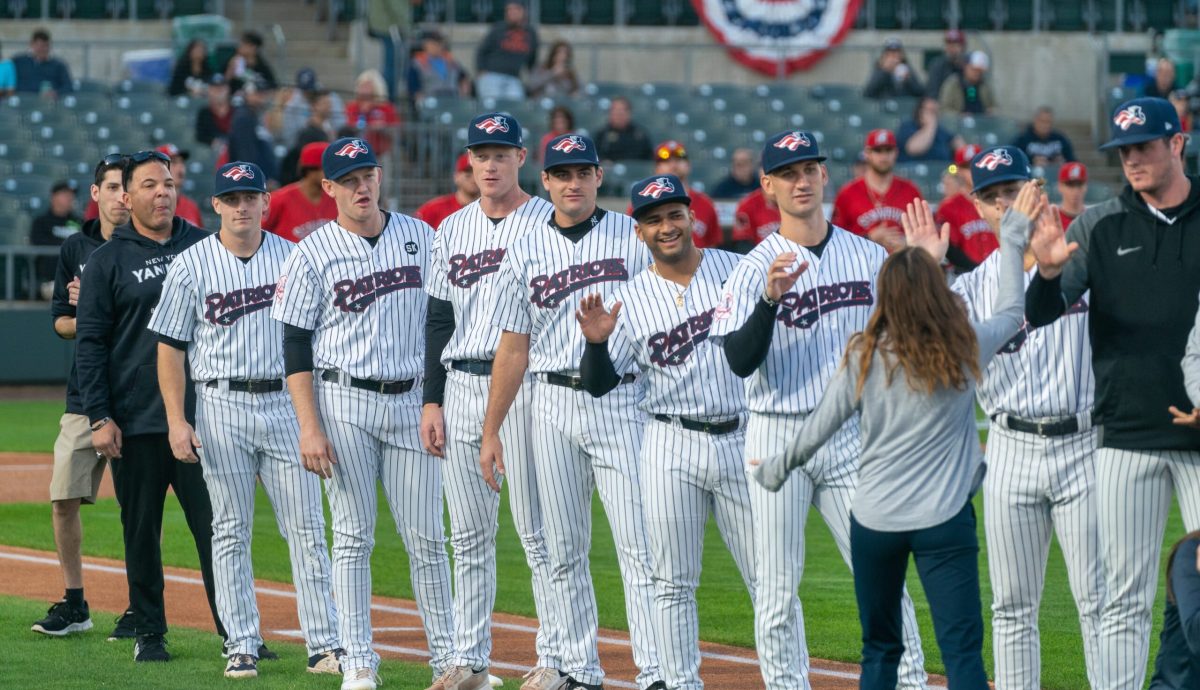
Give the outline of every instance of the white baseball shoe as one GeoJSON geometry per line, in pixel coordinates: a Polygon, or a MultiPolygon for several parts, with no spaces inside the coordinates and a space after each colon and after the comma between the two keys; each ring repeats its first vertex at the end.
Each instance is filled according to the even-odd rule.
{"type": "Polygon", "coordinates": [[[567,686],[568,678],[559,674],[556,669],[541,667],[536,667],[523,676],[524,681],[519,690],[561,690],[567,686]]]}
{"type": "Polygon", "coordinates": [[[345,672],[342,685],[340,690],[376,690],[377,686],[382,685],[382,680],[374,670],[370,668],[360,668],[345,672]]]}
{"type": "Polygon", "coordinates": [[[467,666],[456,666],[448,669],[440,676],[434,682],[427,690],[486,690],[490,688],[489,675],[486,669],[477,672],[467,666]]]}

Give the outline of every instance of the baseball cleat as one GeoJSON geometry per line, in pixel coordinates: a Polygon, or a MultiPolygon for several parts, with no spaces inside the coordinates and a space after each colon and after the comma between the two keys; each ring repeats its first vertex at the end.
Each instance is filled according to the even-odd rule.
{"type": "Polygon", "coordinates": [[[494,688],[498,688],[503,686],[503,680],[500,678],[493,675],[489,675],[488,679],[490,687],[494,688]]]}
{"type": "Polygon", "coordinates": [[[65,636],[91,629],[93,625],[86,602],[80,607],[74,607],[63,600],[54,604],[49,608],[45,617],[32,625],[31,631],[53,636],[65,636]]]}
{"type": "Polygon", "coordinates": [[[441,674],[427,690],[484,690],[490,687],[489,675],[486,669],[476,671],[467,666],[452,667],[441,674]]]}
{"type": "Polygon", "coordinates": [[[134,614],[131,609],[127,609],[124,613],[115,620],[115,627],[106,640],[112,642],[124,639],[134,639],[136,635],[134,627],[134,614]]]}
{"type": "Polygon", "coordinates": [[[137,635],[134,647],[134,659],[138,662],[165,662],[170,660],[170,655],[166,648],[166,639],[161,635],[153,634],[137,635]]]}
{"type": "Polygon", "coordinates": [[[562,690],[568,684],[568,678],[560,673],[555,669],[544,667],[537,667],[532,669],[523,677],[524,681],[519,690],[562,690]]]}
{"type": "Polygon", "coordinates": [[[345,673],[341,687],[341,690],[376,690],[377,686],[382,685],[382,680],[374,670],[370,668],[359,668],[345,673]]]}
{"type": "Polygon", "coordinates": [[[252,678],[257,677],[257,663],[258,659],[252,655],[246,654],[234,654],[229,656],[226,667],[223,675],[228,678],[252,678]]]}
{"type": "Polygon", "coordinates": [[[279,659],[278,654],[268,649],[265,643],[259,646],[257,658],[264,661],[274,661],[279,659]]]}
{"type": "Polygon", "coordinates": [[[342,674],[341,659],[345,652],[342,648],[332,650],[316,654],[309,657],[307,667],[307,672],[319,674],[342,674]]]}

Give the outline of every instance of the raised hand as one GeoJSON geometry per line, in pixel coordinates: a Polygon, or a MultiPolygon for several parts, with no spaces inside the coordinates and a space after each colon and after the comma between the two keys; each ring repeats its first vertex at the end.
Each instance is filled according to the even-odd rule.
{"type": "Polygon", "coordinates": [[[808,268],[808,261],[801,262],[795,270],[788,270],[792,263],[796,261],[798,255],[793,252],[786,252],[777,256],[768,269],[766,289],[767,296],[773,301],[777,301],[794,286],[797,280],[808,268]]]}
{"type": "Polygon", "coordinates": [[[1057,207],[1050,206],[1035,220],[1029,246],[1038,265],[1042,278],[1052,279],[1061,274],[1063,268],[1079,245],[1075,242],[1067,243],[1066,236],[1057,207]]]}
{"type": "Polygon", "coordinates": [[[618,315],[622,306],[621,302],[615,302],[611,311],[605,310],[602,296],[595,294],[585,296],[581,301],[579,308],[576,312],[576,318],[586,340],[591,343],[603,343],[607,340],[615,328],[618,315]]]}
{"type": "Polygon", "coordinates": [[[950,224],[944,222],[940,228],[936,224],[933,213],[928,203],[923,200],[909,202],[901,217],[901,224],[904,231],[905,240],[908,245],[922,248],[940,263],[944,258],[949,244],[950,224]]]}
{"type": "Polygon", "coordinates": [[[1012,205],[1013,210],[1023,214],[1033,222],[1037,222],[1040,216],[1049,206],[1048,198],[1035,180],[1030,180],[1021,186],[1017,196],[1012,205]]]}

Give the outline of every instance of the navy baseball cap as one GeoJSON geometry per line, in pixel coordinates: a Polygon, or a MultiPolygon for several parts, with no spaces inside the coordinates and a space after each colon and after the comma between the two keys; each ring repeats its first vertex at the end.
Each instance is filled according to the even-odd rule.
{"type": "Polygon", "coordinates": [[[690,206],[691,199],[683,183],[676,175],[669,174],[651,176],[631,184],[631,196],[632,216],[636,219],[642,214],[658,206],[668,203],[682,203],[690,206]]]}
{"type": "Polygon", "coordinates": [[[972,159],[970,170],[974,186],[971,193],[976,193],[985,188],[992,185],[1013,180],[1026,181],[1033,177],[1031,164],[1027,156],[1020,148],[1013,146],[996,146],[984,149],[972,159]]]}
{"type": "Polygon", "coordinates": [[[768,174],[777,169],[790,164],[802,161],[814,160],[819,162],[827,159],[820,152],[815,138],[811,132],[796,130],[789,130],[772,135],[765,144],[761,158],[763,171],[768,174]]]}
{"type": "Polygon", "coordinates": [[[576,134],[565,134],[551,140],[546,147],[543,160],[543,171],[549,170],[555,167],[573,164],[593,165],[599,166],[600,162],[594,142],[588,136],[576,134]]]}
{"type": "Polygon", "coordinates": [[[1112,114],[1111,123],[1111,139],[1099,147],[1102,150],[1169,137],[1182,131],[1179,118],[1174,106],[1164,98],[1143,97],[1131,100],[1121,104],[1112,114]]]}
{"type": "Polygon", "coordinates": [[[467,148],[487,144],[508,146],[518,148],[524,148],[522,128],[516,117],[495,111],[477,116],[472,120],[468,129],[468,137],[467,148]]]}
{"type": "Polygon", "coordinates": [[[329,144],[322,156],[322,166],[324,177],[330,180],[336,180],[355,170],[366,167],[379,167],[374,153],[365,139],[354,137],[343,137],[329,144]]]}
{"type": "Polygon", "coordinates": [[[266,193],[266,178],[260,167],[256,163],[238,161],[229,163],[219,168],[216,174],[213,195],[218,197],[224,194],[237,191],[250,191],[266,193]]]}

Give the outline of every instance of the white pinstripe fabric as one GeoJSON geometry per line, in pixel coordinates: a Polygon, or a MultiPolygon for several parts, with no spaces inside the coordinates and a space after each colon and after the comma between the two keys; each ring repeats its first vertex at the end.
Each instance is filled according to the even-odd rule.
{"type": "Polygon", "coordinates": [[[1147,666],[1154,600],[1157,593],[1159,564],[1166,521],[1173,492],[1177,496],[1186,532],[1200,529],[1200,451],[1160,450],[1128,450],[1101,447],[1096,455],[1097,510],[1099,518],[1099,541],[1105,572],[1106,597],[1101,615],[1099,649],[1098,690],[1138,690],[1143,687],[1147,666]]]}

